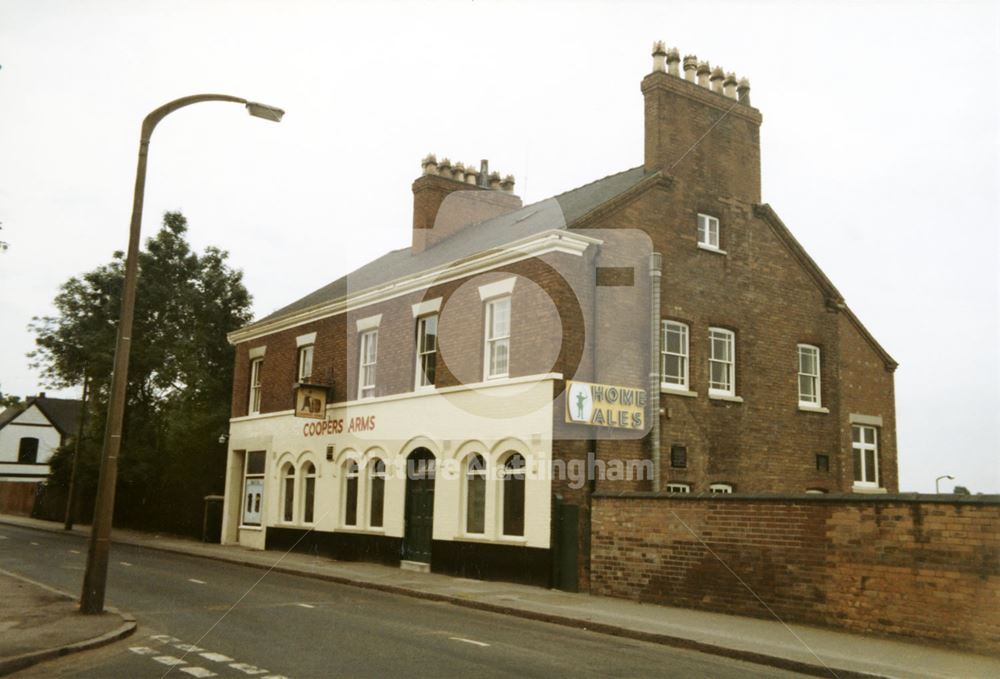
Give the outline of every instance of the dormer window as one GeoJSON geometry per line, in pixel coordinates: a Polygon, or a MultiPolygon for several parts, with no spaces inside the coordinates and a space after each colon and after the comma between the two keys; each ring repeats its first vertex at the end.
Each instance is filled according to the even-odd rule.
{"type": "Polygon", "coordinates": [[[697,214],[698,242],[699,246],[720,251],[720,237],[719,218],[701,213],[697,214]]]}

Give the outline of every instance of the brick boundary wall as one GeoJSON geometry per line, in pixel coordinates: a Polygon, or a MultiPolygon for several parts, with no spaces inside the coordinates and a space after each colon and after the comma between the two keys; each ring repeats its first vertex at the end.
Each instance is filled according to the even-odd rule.
{"type": "Polygon", "coordinates": [[[983,653],[1000,655],[1000,496],[859,495],[785,495],[781,496],[613,494],[595,494],[592,509],[591,593],[645,602],[774,619],[753,593],[784,621],[840,627],[855,633],[875,633],[930,640],[983,653]]]}

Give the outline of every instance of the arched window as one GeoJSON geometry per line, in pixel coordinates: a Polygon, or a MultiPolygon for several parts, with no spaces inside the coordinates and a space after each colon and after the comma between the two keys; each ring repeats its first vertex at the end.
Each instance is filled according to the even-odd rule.
{"type": "Polygon", "coordinates": [[[292,522],[294,518],[294,498],[295,476],[294,468],[291,463],[286,463],[282,469],[283,482],[282,487],[282,503],[283,509],[282,520],[286,522],[292,522]]]}
{"type": "Polygon", "coordinates": [[[353,459],[347,461],[345,468],[346,472],[345,477],[345,505],[344,524],[348,526],[357,526],[358,494],[359,472],[358,463],[353,459]]]}
{"type": "Polygon", "coordinates": [[[485,533],[486,465],[483,455],[475,454],[469,457],[465,468],[466,478],[466,533],[473,534],[481,534],[485,533]]]}
{"type": "Polygon", "coordinates": [[[518,453],[514,453],[509,456],[504,464],[502,482],[503,514],[503,522],[502,531],[505,536],[524,536],[525,500],[525,459],[518,453]]]}
{"type": "Polygon", "coordinates": [[[314,523],[315,491],[317,474],[315,465],[311,462],[306,462],[302,469],[304,485],[303,498],[303,523],[314,523]]]}
{"type": "Polygon", "coordinates": [[[384,494],[385,488],[385,478],[386,474],[385,463],[380,459],[377,458],[370,463],[369,470],[369,494],[370,500],[369,523],[369,527],[381,528],[383,524],[384,494]]]}

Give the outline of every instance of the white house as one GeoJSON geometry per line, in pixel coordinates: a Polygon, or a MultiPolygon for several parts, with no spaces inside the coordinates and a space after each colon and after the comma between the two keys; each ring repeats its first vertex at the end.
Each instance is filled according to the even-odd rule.
{"type": "Polygon", "coordinates": [[[8,408],[0,414],[0,482],[38,482],[46,480],[50,472],[48,463],[54,451],[70,437],[75,436],[83,402],[77,400],[45,397],[44,392],[35,397],[29,397],[22,406],[8,408]]]}

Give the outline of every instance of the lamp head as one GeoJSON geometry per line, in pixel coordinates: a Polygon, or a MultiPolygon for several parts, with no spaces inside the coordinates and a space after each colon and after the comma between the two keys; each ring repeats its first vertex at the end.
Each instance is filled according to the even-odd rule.
{"type": "Polygon", "coordinates": [[[257,117],[276,122],[280,122],[285,112],[283,109],[256,102],[247,102],[246,106],[248,113],[252,116],[257,117]]]}

